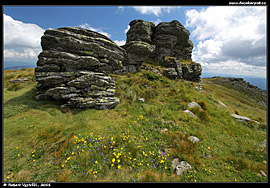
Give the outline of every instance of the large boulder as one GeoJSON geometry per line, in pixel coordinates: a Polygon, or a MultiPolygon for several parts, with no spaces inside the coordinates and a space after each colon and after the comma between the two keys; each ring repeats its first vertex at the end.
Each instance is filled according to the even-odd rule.
{"type": "Polygon", "coordinates": [[[107,73],[105,74],[111,73],[122,68],[122,62],[124,58],[125,54],[125,50],[120,47],[112,41],[107,37],[99,33],[85,29],[76,27],[62,27],[64,28],[52,29],[46,30],[44,34],[41,39],[41,45],[43,50],[39,56],[39,59],[37,64],[38,68],[36,71],[41,72],[53,69],[53,71],[60,72],[83,70],[93,71],[107,73]]]}
{"type": "Polygon", "coordinates": [[[133,66],[135,67],[136,71],[137,72],[140,68],[141,64],[142,66],[143,61],[147,60],[151,54],[152,54],[155,49],[155,45],[152,45],[146,42],[140,41],[131,41],[122,46],[125,50],[126,50],[127,54],[126,58],[123,64],[123,65],[128,67],[133,66]]]}
{"type": "Polygon", "coordinates": [[[139,19],[138,20],[134,20],[130,22],[129,27],[130,25],[130,28],[127,33],[127,40],[126,42],[128,43],[132,41],[142,41],[151,44],[153,32],[153,30],[155,26],[155,24],[151,22],[146,21],[139,19]]]}
{"type": "Polygon", "coordinates": [[[115,84],[113,78],[107,76],[107,74],[116,72],[122,68],[122,61],[124,60],[125,50],[120,47],[104,35],[86,29],[74,27],[63,27],[65,28],[52,29],[46,30],[41,40],[42,51],[37,58],[39,58],[35,72],[37,83],[37,100],[46,100],[50,99],[59,100],[63,102],[62,108],[66,106],[83,108],[110,109],[114,107],[121,102],[118,98],[114,97],[115,93],[115,84]]]}
{"type": "Polygon", "coordinates": [[[152,39],[152,43],[156,45],[156,50],[155,52],[157,60],[161,60],[166,56],[170,56],[175,57],[179,59],[191,60],[191,57],[193,45],[191,41],[189,39],[190,32],[179,22],[176,20],[174,20],[170,22],[162,22],[158,24],[155,28],[152,39]]]}
{"type": "Polygon", "coordinates": [[[200,80],[200,76],[202,72],[202,69],[200,64],[198,63],[193,62],[190,62],[186,63],[182,63],[182,71],[183,75],[182,75],[185,80],[187,80],[195,82],[199,82],[200,80]]]}
{"type": "Polygon", "coordinates": [[[127,37],[126,44],[121,47],[126,50],[127,54],[127,55],[123,63],[124,67],[121,72],[137,72],[142,64],[143,61],[147,60],[154,51],[156,46],[151,44],[153,32],[154,27],[155,27],[154,23],[138,19],[139,20],[134,20],[130,22],[130,28],[127,33],[127,37]]]}

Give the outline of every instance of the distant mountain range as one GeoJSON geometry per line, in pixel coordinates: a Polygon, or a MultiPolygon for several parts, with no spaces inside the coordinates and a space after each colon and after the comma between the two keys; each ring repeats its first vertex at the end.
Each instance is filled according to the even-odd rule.
{"type": "Polygon", "coordinates": [[[242,78],[246,81],[255,86],[259,87],[261,89],[266,91],[267,89],[267,84],[266,80],[268,79],[261,77],[250,76],[244,75],[234,75],[224,74],[208,73],[203,72],[201,76],[203,78],[210,78],[215,76],[228,77],[233,77],[242,78]]]}
{"type": "Polygon", "coordinates": [[[4,64],[4,70],[19,70],[25,68],[35,68],[36,66],[36,62],[26,62],[10,61],[5,61],[4,64]]]}

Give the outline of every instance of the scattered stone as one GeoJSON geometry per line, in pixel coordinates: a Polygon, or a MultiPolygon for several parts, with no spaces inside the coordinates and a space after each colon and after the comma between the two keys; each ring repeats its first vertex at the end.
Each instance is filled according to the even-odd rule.
{"type": "Polygon", "coordinates": [[[239,121],[249,121],[252,119],[245,117],[235,114],[232,114],[230,115],[239,121]]]}
{"type": "Polygon", "coordinates": [[[225,104],[220,101],[218,101],[219,103],[220,104],[225,107],[227,107],[225,104]]]}
{"type": "Polygon", "coordinates": [[[175,170],[178,165],[180,164],[181,160],[180,158],[174,158],[172,161],[172,168],[175,170]]]}
{"type": "Polygon", "coordinates": [[[261,123],[255,120],[253,120],[247,117],[241,116],[236,114],[232,114],[230,115],[236,119],[236,120],[244,122],[253,122],[257,124],[257,125],[261,125],[259,124],[261,123]]]}
{"type": "Polygon", "coordinates": [[[183,110],[183,112],[187,113],[192,117],[196,119],[197,118],[198,118],[194,113],[189,110],[183,110]]]}
{"type": "Polygon", "coordinates": [[[230,115],[239,121],[243,121],[248,122],[246,121],[251,121],[257,124],[259,124],[261,123],[255,120],[251,120],[250,118],[242,116],[236,114],[232,114],[230,115]]]}
{"type": "Polygon", "coordinates": [[[197,89],[198,92],[200,93],[204,91],[202,87],[202,84],[200,80],[197,84],[198,85],[194,88],[197,89]]]}
{"type": "Polygon", "coordinates": [[[258,174],[258,176],[262,176],[267,177],[267,176],[263,170],[260,170],[258,174]]]}
{"type": "Polygon", "coordinates": [[[203,110],[200,105],[193,101],[189,103],[188,106],[189,108],[193,108],[197,107],[201,109],[202,110],[203,110]]]}
{"type": "Polygon", "coordinates": [[[197,137],[193,136],[189,136],[188,139],[189,140],[193,143],[195,143],[199,142],[199,139],[197,137]]]}
{"type": "Polygon", "coordinates": [[[145,102],[144,98],[141,98],[137,100],[143,103],[145,102]]]}
{"type": "Polygon", "coordinates": [[[174,171],[176,175],[180,176],[181,175],[188,171],[188,170],[192,169],[191,165],[189,164],[185,161],[181,161],[176,167],[174,171]]]}
{"type": "Polygon", "coordinates": [[[257,145],[261,148],[266,148],[267,144],[267,141],[265,140],[257,145]]]}

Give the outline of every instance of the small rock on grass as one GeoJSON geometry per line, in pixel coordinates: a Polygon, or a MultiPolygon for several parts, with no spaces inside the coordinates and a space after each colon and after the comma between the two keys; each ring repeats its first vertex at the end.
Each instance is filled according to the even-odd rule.
{"type": "Polygon", "coordinates": [[[183,110],[184,113],[188,113],[191,117],[196,118],[194,119],[198,118],[194,113],[189,110],[183,110]]]}
{"type": "Polygon", "coordinates": [[[191,165],[189,164],[185,161],[181,161],[181,159],[179,158],[174,158],[172,162],[172,166],[174,170],[174,173],[179,176],[183,174],[187,171],[191,169],[192,169],[191,165]]]}
{"type": "Polygon", "coordinates": [[[143,98],[139,98],[141,99],[137,99],[141,102],[144,103],[145,101],[145,99],[143,98]]]}
{"type": "Polygon", "coordinates": [[[188,139],[189,140],[193,143],[195,143],[199,141],[199,139],[197,137],[193,136],[189,136],[188,139]]]}

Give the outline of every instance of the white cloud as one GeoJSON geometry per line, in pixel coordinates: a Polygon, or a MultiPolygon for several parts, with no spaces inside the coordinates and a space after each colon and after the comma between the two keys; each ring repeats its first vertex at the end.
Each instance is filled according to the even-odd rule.
{"type": "Polygon", "coordinates": [[[79,27],[91,30],[97,32],[106,36],[109,38],[111,37],[111,34],[108,33],[103,31],[102,30],[101,28],[97,28],[91,27],[88,23],[84,23],[80,25],[79,26],[79,27]]]}
{"type": "Polygon", "coordinates": [[[114,40],[115,43],[119,46],[121,46],[125,44],[127,42],[124,40],[119,40],[121,41],[117,40],[114,40]]]}
{"type": "Polygon", "coordinates": [[[199,63],[201,63],[205,69],[222,72],[230,70],[232,72],[238,72],[241,70],[245,75],[249,70],[251,74],[255,73],[258,74],[266,70],[266,7],[210,7],[202,10],[190,10],[186,11],[186,27],[190,27],[195,28],[190,35],[200,41],[193,51],[193,59],[199,63]],[[259,69],[256,73],[255,69],[259,69]]]}
{"type": "Polygon", "coordinates": [[[174,9],[178,7],[172,6],[133,6],[133,8],[137,11],[142,14],[148,14],[146,15],[154,14],[155,16],[159,16],[164,13],[168,13],[169,14],[173,8],[174,9]]]}
{"type": "Polygon", "coordinates": [[[157,25],[163,21],[158,18],[157,20],[153,21],[152,22],[156,25],[157,25]]]}
{"type": "Polygon", "coordinates": [[[119,14],[123,13],[124,9],[124,6],[118,6],[116,13],[118,14],[121,13],[119,14]]]}
{"type": "Polygon", "coordinates": [[[41,50],[41,44],[40,46],[41,37],[43,34],[45,30],[38,26],[38,25],[30,23],[24,23],[20,21],[16,20],[9,16],[4,14],[4,60],[7,61],[20,61],[27,62],[31,61],[32,62],[37,60],[37,57],[41,50]]]}
{"type": "Polygon", "coordinates": [[[127,33],[130,28],[130,25],[128,25],[126,29],[124,31],[125,35],[127,33]]]}
{"type": "Polygon", "coordinates": [[[222,61],[218,63],[213,63],[201,62],[202,68],[203,66],[203,71],[210,73],[219,73],[235,75],[249,75],[261,77],[266,77],[266,67],[260,67],[247,64],[242,62],[230,60],[226,60],[228,61],[222,61]]]}

